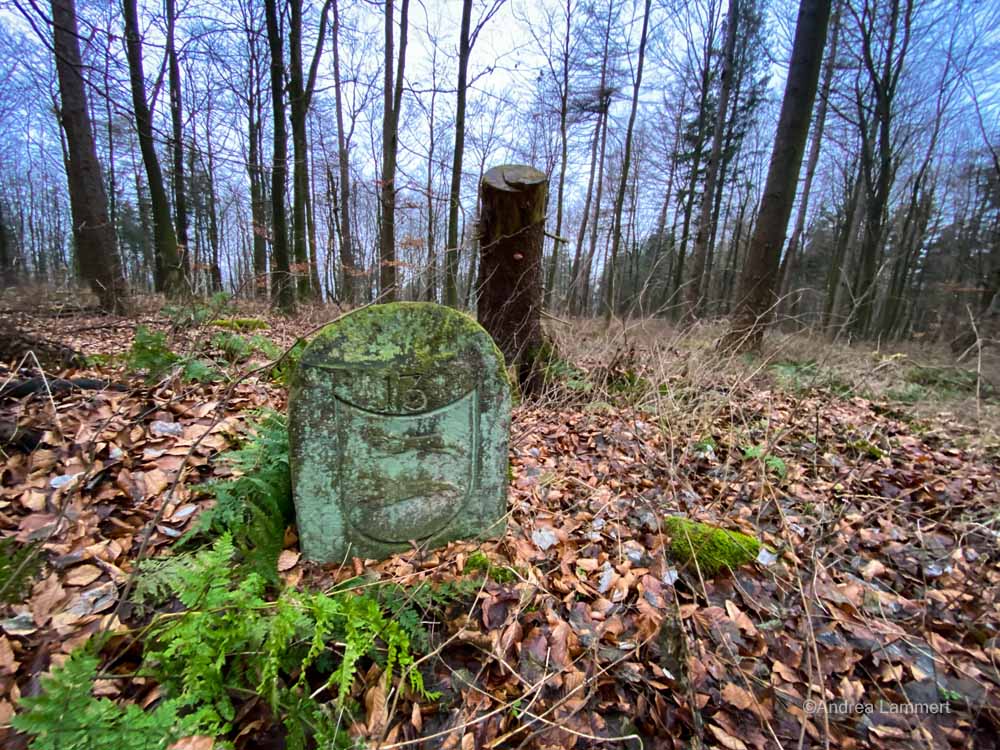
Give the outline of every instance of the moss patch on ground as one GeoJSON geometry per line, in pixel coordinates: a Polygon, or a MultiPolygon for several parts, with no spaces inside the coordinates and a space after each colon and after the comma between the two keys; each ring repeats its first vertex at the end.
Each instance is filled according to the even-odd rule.
{"type": "Polygon", "coordinates": [[[671,539],[668,551],[672,558],[679,564],[694,566],[694,560],[703,575],[711,576],[725,569],[736,568],[755,560],[760,550],[760,542],[753,537],[743,533],[728,530],[676,516],[668,516],[664,521],[664,529],[671,539]]]}
{"type": "Polygon", "coordinates": [[[239,332],[257,330],[261,330],[270,328],[269,324],[265,321],[255,318],[225,318],[212,320],[209,325],[239,332]]]}

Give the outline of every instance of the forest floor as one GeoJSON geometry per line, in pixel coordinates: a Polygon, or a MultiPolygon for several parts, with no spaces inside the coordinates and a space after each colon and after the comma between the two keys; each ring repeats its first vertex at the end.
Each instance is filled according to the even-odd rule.
{"type": "MultiPolygon", "coordinates": [[[[722,329],[708,324],[683,333],[660,321],[578,322],[550,318],[546,324],[564,357],[545,396],[514,409],[507,531],[499,540],[403,553],[381,562],[322,566],[301,561],[293,526],[286,529],[275,580],[261,597],[273,602],[277,589],[332,592],[391,583],[406,592],[426,584],[419,617],[428,637],[410,640],[416,665],[386,663],[377,632],[339,699],[317,661],[288,672],[284,687],[338,707],[339,744],[357,740],[373,748],[589,748],[998,747],[1000,740],[1000,369],[996,352],[975,350],[963,362],[928,347],[893,349],[833,344],[802,334],[771,334],[762,355],[721,359],[712,345],[722,329]],[[713,574],[678,562],[662,519],[682,515],[752,535],[765,545],[753,563],[713,574]],[[423,676],[424,693],[399,675],[417,667],[423,676]]],[[[235,474],[225,455],[242,442],[265,408],[284,412],[287,391],[266,363],[270,353],[224,341],[212,319],[254,316],[270,325],[248,333],[285,349],[340,313],[320,306],[288,319],[255,309],[170,309],[150,302],[142,313],[119,319],[38,309],[7,315],[21,330],[74,347],[88,356],[87,367],[46,376],[99,378],[108,388],[0,392],[0,421],[36,431],[30,445],[7,445],[0,481],[0,587],[0,719],[0,746],[26,747],[30,739],[8,725],[27,699],[54,688],[43,676],[87,644],[101,658],[97,679],[72,695],[51,727],[38,707],[34,747],[129,747],[72,722],[101,713],[107,731],[117,726],[112,701],[154,711],[171,694],[143,654],[160,616],[181,622],[195,606],[180,593],[146,610],[135,600],[140,558],[167,558],[216,499],[204,484],[235,474]],[[148,378],[133,345],[139,324],[176,355],[164,373],[148,378]]],[[[226,684],[229,695],[216,738],[206,731],[147,745],[183,749],[283,747],[297,741],[263,691],[226,684]]],[[[248,655],[221,648],[208,659],[222,678],[248,655]]],[[[336,638],[322,647],[332,664],[347,654],[336,638]]],[[[0,386],[38,373],[8,369],[0,386]]],[[[245,615],[218,609],[220,629],[245,615]]],[[[272,655],[275,629],[258,647],[272,655]]],[[[267,667],[246,684],[266,684],[267,667]]]]}

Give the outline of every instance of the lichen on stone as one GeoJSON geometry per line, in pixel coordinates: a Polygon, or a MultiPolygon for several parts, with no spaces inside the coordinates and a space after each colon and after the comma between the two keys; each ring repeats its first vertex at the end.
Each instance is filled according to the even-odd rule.
{"type": "Polygon", "coordinates": [[[664,521],[664,530],[671,539],[668,549],[669,554],[678,564],[689,565],[693,568],[696,560],[697,567],[703,575],[711,576],[725,569],[733,569],[757,559],[760,548],[760,542],[752,536],[739,532],[733,531],[675,516],[668,516],[664,521]]]}

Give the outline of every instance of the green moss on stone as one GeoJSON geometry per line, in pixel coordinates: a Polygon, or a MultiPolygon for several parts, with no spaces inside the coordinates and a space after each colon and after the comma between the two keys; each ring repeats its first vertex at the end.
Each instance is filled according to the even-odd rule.
{"type": "Polygon", "coordinates": [[[270,327],[268,323],[262,320],[255,318],[227,318],[212,320],[209,325],[223,328],[235,331],[246,331],[266,329],[270,327]]]}
{"type": "MultiPolygon", "coordinates": [[[[411,343],[412,350],[405,353],[417,360],[418,368],[434,368],[440,361],[459,354],[454,345],[467,341],[470,336],[486,333],[476,320],[466,313],[429,302],[394,302],[368,306],[352,311],[319,331],[310,343],[309,350],[325,350],[329,344],[335,344],[338,358],[346,362],[355,361],[369,363],[376,361],[391,363],[404,353],[398,344],[400,337],[392,335],[405,317],[408,328],[422,334],[403,338],[411,343]]],[[[510,383],[503,356],[494,341],[493,345],[502,378],[510,383]]]]}
{"type": "Polygon", "coordinates": [[[758,540],[746,534],[728,530],[680,517],[670,516],[664,520],[664,529],[671,539],[668,549],[670,555],[677,563],[694,566],[694,561],[697,560],[697,566],[704,575],[711,576],[724,569],[735,568],[755,560],[760,550],[760,544],[758,540]]]}

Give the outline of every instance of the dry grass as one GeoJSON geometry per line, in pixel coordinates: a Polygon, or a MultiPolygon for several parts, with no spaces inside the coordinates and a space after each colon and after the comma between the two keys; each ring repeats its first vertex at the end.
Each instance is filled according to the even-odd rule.
{"type": "MultiPolygon", "coordinates": [[[[895,342],[891,345],[868,342],[846,344],[812,332],[769,332],[760,355],[726,355],[715,348],[726,329],[724,321],[705,322],[686,329],[660,319],[617,321],[608,326],[599,320],[549,319],[546,326],[558,349],[560,356],[592,372],[614,363],[620,369],[630,369],[650,382],[647,401],[666,422],[687,427],[688,434],[699,434],[705,425],[716,421],[722,408],[744,389],[822,393],[834,399],[863,398],[877,403],[909,420],[925,422],[925,428],[947,427],[959,431],[963,443],[993,449],[1000,448],[1000,351],[985,346],[981,354],[974,348],[960,361],[947,347],[915,342],[895,342]]],[[[606,387],[592,395],[595,402],[617,403],[621,395],[606,387]]]]}

